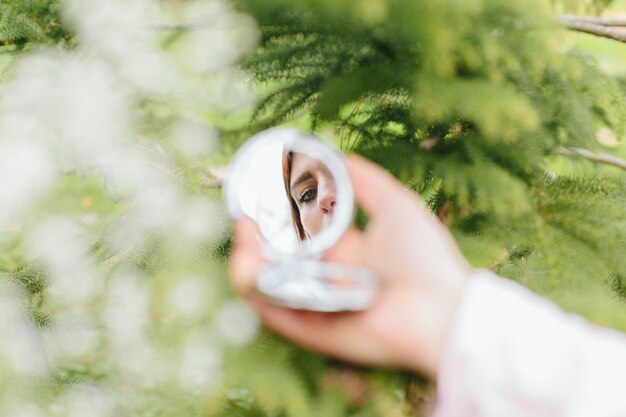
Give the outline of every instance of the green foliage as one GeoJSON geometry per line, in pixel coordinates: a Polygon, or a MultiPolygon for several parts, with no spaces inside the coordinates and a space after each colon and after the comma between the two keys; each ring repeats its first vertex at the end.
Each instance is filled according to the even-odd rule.
{"type": "Polygon", "coordinates": [[[31,47],[39,45],[65,43],[71,39],[71,35],[62,25],[60,14],[60,4],[58,0],[22,0],[18,1],[2,0],[0,4],[0,43],[6,45],[13,44],[22,47],[31,47]]]}
{"type": "Polygon", "coordinates": [[[619,3],[614,0],[551,0],[550,2],[556,10],[562,13],[564,13],[594,15],[599,15],[604,11],[608,9],[613,3],[619,3]]]}
{"type": "MultiPolygon", "coordinates": [[[[558,27],[546,2],[501,0],[262,0],[236,0],[237,7],[256,18],[261,34],[260,47],[242,64],[267,94],[258,101],[251,131],[297,119],[309,123],[313,131],[332,127],[341,150],[359,152],[384,166],[424,198],[432,210],[450,228],[466,256],[473,262],[517,281],[600,324],[626,330],[626,242],[626,182],[618,171],[591,169],[587,161],[569,176],[550,171],[561,147],[573,146],[600,149],[594,138],[599,127],[609,127],[620,139],[626,135],[626,112],[623,88],[580,51],[562,51],[558,27]]],[[[224,164],[247,130],[243,121],[229,119],[206,97],[223,97],[224,85],[213,91],[205,69],[194,75],[195,52],[207,49],[212,38],[193,38],[203,45],[177,51],[189,85],[138,87],[137,74],[155,75],[136,66],[135,56],[158,56],[174,66],[167,53],[204,31],[165,32],[151,54],[137,55],[136,44],[120,45],[120,55],[102,57],[102,71],[110,69],[127,94],[140,99],[128,109],[136,129],[123,138],[127,153],[145,152],[143,161],[160,170],[159,181],[147,182],[126,197],[95,172],[64,172],[37,208],[0,235],[0,284],[19,283],[28,319],[61,354],[49,358],[47,378],[24,401],[65,410],[64,400],[75,405],[64,393],[91,393],[103,388],[123,414],[143,416],[359,416],[420,415],[425,407],[416,407],[412,388],[428,393],[424,379],[397,372],[380,372],[348,367],[302,350],[264,331],[253,343],[227,340],[255,319],[236,320],[226,269],[233,242],[222,211],[215,209],[194,228],[187,223],[187,203],[198,197],[214,200],[220,193],[205,186],[213,156],[182,153],[171,136],[176,123],[192,120],[203,127],[208,121],[233,129],[223,140],[219,163],[224,164]],[[43,219],[63,215],[77,222],[84,239],[85,280],[91,272],[97,278],[92,292],[63,294],[63,273],[52,277],[45,265],[27,257],[25,238],[43,219]],[[132,202],[148,188],[153,189],[140,215],[133,211],[132,202]],[[62,320],[68,315],[82,319],[80,332],[62,320]],[[175,182],[180,193],[168,200],[168,183],[175,182]],[[119,329],[109,316],[123,311],[119,329]],[[188,383],[198,376],[209,378],[197,387],[188,383]],[[198,311],[188,309],[196,295],[201,302],[198,311]],[[76,352],[75,347],[88,340],[88,349],[76,352]],[[215,232],[197,235],[211,226],[215,232]]],[[[56,0],[0,1],[0,50],[16,54],[42,46],[73,46],[73,35],[62,27],[56,0]]],[[[21,386],[33,389],[32,379],[8,371],[12,385],[0,387],[1,396],[20,402],[21,386]]],[[[161,10],[181,10],[167,17],[197,18],[199,8],[185,10],[186,1],[163,1],[161,10]]],[[[610,1],[585,2],[585,10],[599,10],[610,1]]],[[[570,2],[555,2],[559,12],[577,8],[570,2]]],[[[368,216],[358,209],[357,225],[364,228],[368,216]]],[[[0,375],[7,369],[0,354],[0,375]]],[[[59,247],[74,242],[57,238],[59,247]]],[[[225,14],[219,24],[234,18],[225,14]]]]}
{"type": "Polygon", "coordinates": [[[245,62],[246,69],[271,91],[259,101],[252,123],[260,127],[281,123],[295,117],[308,116],[313,130],[333,126],[341,149],[358,152],[378,162],[424,196],[433,210],[453,231],[462,249],[476,265],[492,268],[597,321],[626,329],[626,321],[610,320],[616,313],[596,314],[588,307],[621,293],[621,278],[626,271],[623,236],[626,230],[624,190],[626,186],[623,179],[597,174],[567,178],[548,172],[549,158],[565,146],[599,148],[594,136],[599,127],[608,126],[621,139],[626,133],[624,94],[617,81],[604,74],[593,60],[577,50],[563,52],[558,42],[561,30],[555,25],[550,8],[540,1],[522,2],[491,0],[472,2],[448,1],[339,1],[311,0],[297,2],[240,0],[238,5],[258,19],[262,35],[261,48],[245,62]],[[587,304],[570,303],[579,294],[596,294],[587,304]]]}

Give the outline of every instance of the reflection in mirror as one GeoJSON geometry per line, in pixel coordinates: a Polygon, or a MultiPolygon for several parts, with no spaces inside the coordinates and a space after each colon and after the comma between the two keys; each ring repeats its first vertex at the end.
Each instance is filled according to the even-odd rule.
{"type": "Polygon", "coordinates": [[[284,148],[282,166],[285,189],[290,205],[292,222],[297,239],[303,241],[312,237],[327,227],[330,223],[336,203],[336,186],[331,174],[325,164],[320,160],[307,155],[284,148]]]}
{"type": "Polygon", "coordinates": [[[261,146],[250,159],[241,176],[239,195],[243,212],[257,222],[259,233],[272,248],[283,253],[294,253],[301,247],[310,243],[312,238],[329,227],[335,210],[337,190],[335,181],[325,163],[319,159],[290,149],[288,145],[278,142],[268,142],[266,146],[261,146]]]}

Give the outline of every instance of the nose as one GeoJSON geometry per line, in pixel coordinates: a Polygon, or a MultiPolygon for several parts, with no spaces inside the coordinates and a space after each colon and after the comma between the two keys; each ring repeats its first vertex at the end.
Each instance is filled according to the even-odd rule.
{"type": "Polygon", "coordinates": [[[334,208],[336,204],[336,193],[333,186],[319,191],[319,196],[318,203],[320,210],[323,214],[328,214],[332,215],[334,208]]]}

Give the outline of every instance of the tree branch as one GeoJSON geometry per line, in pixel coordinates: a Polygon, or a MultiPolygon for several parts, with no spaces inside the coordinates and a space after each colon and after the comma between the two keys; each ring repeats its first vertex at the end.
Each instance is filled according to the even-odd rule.
{"type": "Polygon", "coordinates": [[[207,178],[202,181],[201,185],[206,188],[214,188],[218,189],[223,187],[223,179],[215,178],[207,178]]]}
{"type": "Polygon", "coordinates": [[[580,17],[569,15],[557,15],[556,18],[561,23],[568,29],[607,38],[626,43],[626,31],[621,29],[617,29],[598,23],[594,23],[598,18],[580,17]]]}
{"type": "MultiPolygon", "coordinates": [[[[626,43],[626,30],[616,29],[614,28],[626,28],[626,19],[612,19],[599,17],[581,16],[562,14],[554,17],[568,29],[611,39],[626,43]]],[[[174,21],[175,22],[154,22],[146,24],[143,28],[158,31],[167,31],[180,30],[189,31],[200,30],[207,26],[206,24],[198,23],[174,21]]]]}
{"type": "Polygon", "coordinates": [[[601,17],[589,16],[580,16],[565,14],[560,15],[556,15],[558,19],[565,19],[573,21],[577,21],[604,26],[613,27],[626,27],[626,19],[614,19],[601,17]]]}
{"type": "Polygon", "coordinates": [[[568,156],[572,156],[581,157],[597,163],[611,165],[626,171],[626,160],[610,155],[604,154],[600,154],[592,152],[586,149],[578,148],[565,148],[561,147],[556,150],[556,153],[561,155],[568,156]]]}

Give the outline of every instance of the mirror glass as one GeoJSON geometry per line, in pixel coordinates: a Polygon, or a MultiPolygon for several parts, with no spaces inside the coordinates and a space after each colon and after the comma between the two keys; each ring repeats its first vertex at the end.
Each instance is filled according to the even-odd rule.
{"type": "Polygon", "coordinates": [[[270,252],[277,254],[309,256],[314,253],[320,253],[332,245],[349,225],[354,204],[351,186],[340,154],[318,140],[306,136],[295,130],[282,128],[265,131],[254,137],[238,151],[228,178],[229,208],[238,215],[244,215],[256,220],[259,237],[270,252]]]}
{"type": "Polygon", "coordinates": [[[354,202],[353,191],[342,155],[333,148],[312,137],[290,128],[274,128],[262,132],[249,139],[237,152],[232,160],[224,186],[225,196],[230,214],[235,218],[246,216],[256,221],[257,234],[269,262],[257,271],[257,290],[273,303],[294,308],[326,312],[359,310],[367,308],[373,301],[377,292],[378,280],[370,271],[364,268],[325,262],[321,259],[326,251],[334,245],[350,225],[353,216],[354,202]]]}

